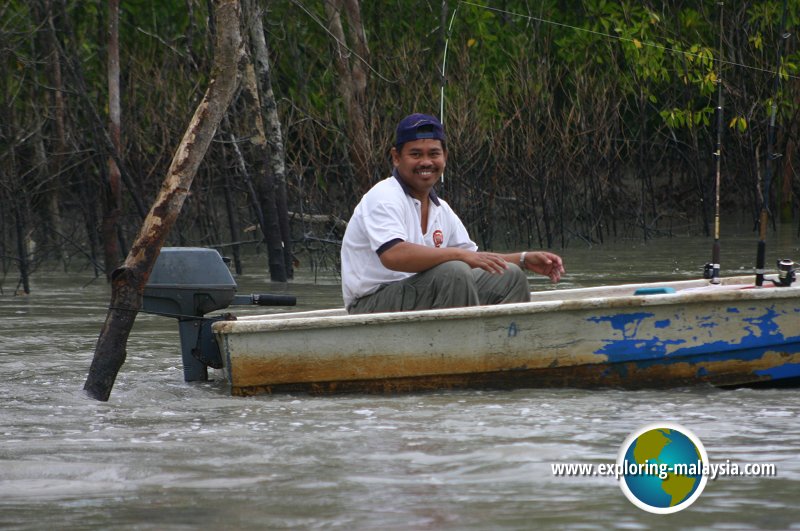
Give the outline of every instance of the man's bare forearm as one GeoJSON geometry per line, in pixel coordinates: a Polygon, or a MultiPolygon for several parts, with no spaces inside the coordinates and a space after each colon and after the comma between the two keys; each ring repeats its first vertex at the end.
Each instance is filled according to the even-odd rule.
{"type": "Polygon", "coordinates": [[[446,262],[456,260],[464,261],[465,255],[473,252],[464,249],[452,247],[435,248],[406,242],[401,242],[394,245],[380,255],[381,262],[386,268],[396,271],[415,273],[421,272],[446,262]]]}

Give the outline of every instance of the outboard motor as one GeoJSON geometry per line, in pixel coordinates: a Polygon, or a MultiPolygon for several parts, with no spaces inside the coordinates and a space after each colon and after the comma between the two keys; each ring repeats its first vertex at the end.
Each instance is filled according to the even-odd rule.
{"type": "Polygon", "coordinates": [[[210,312],[226,308],[231,305],[291,306],[296,304],[295,296],[263,294],[236,295],[237,285],[224,259],[216,250],[203,248],[168,247],[162,249],[144,289],[143,311],[178,319],[185,381],[204,381],[208,379],[208,367],[222,368],[222,358],[211,329],[213,322],[225,319],[226,316],[204,317],[210,312]]]}

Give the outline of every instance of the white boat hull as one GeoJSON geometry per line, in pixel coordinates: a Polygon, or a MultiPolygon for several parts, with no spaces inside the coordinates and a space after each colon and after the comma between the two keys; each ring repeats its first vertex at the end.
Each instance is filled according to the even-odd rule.
{"type": "Polygon", "coordinates": [[[730,386],[789,380],[800,377],[800,287],[751,287],[752,276],[723,279],[723,285],[713,286],[704,280],[534,292],[530,303],[367,315],[348,315],[341,309],[242,318],[213,324],[222,355],[225,374],[235,395],[291,391],[318,393],[349,392],[391,392],[470,387],[611,387],[634,388],[680,386],[702,383],[730,386]],[[633,295],[638,288],[674,288],[674,293],[633,295]]]}

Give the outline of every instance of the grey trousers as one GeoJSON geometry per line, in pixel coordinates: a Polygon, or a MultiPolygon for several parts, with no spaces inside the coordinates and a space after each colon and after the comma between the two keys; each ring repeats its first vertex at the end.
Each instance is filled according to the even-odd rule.
{"type": "Polygon", "coordinates": [[[355,314],[404,311],[521,302],[530,301],[530,292],[526,275],[519,266],[512,264],[501,274],[493,274],[480,269],[472,269],[466,263],[459,261],[450,261],[414,275],[404,280],[384,285],[375,292],[355,300],[348,309],[348,313],[355,314]]]}

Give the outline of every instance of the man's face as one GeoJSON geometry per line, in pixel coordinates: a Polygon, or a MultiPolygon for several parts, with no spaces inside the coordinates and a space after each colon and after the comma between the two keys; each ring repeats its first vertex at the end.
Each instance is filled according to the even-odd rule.
{"type": "Polygon", "coordinates": [[[440,139],[421,139],[405,143],[402,147],[402,151],[398,152],[396,148],[392,148],[391,152],[394,165],[403,180],[412,190],[415,196],[420,200],[428,194],[430,190],[441,176],[445,169],[447,154],[443,148],[440,139]]]}

